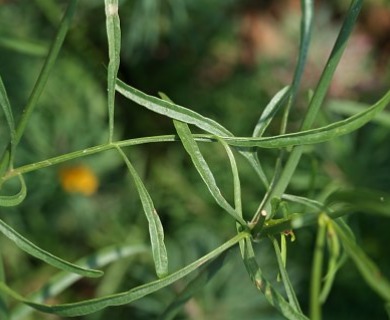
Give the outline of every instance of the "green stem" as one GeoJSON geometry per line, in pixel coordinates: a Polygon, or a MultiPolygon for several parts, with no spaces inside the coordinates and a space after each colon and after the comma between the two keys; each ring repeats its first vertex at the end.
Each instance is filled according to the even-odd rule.
{"type": "Polygon", "coordinates": [[[36,106],[39,98],[42,93],[45,86],[49,77],[51,71],[53,67],[58,56],[66,35],[70,27],[72,18],[73,18],[76,8],[77,0],[71,0],[66,11],[56,35],[55,39],[50,49],[47,57],[37,81],[30,96],[26,106],[23,112],[20,120],[17,126],[16,131],[15,144],[18,144],[25,130],[32,113],[36,106]]]}
{"type": "MultiPolygon", "coordinates": [[[[8,313],[8,309],[7,304],[6,297],[5,295],[1,293],[0,296],[0,319],[4,319],[5,320],[9,319],[8,313]]],[[[0,254],[0,282],[5,282],[4,267],[2,256],[1,252],[0,254]]]]}
{"type": "Polygon", "coordinates": [[[321,307],[320,294],[321,290],[322,270],[324,252],[324,248],[326,232],[326,218],[325,214],[320,214],[318,221],[318,230],[315,248],[314,253],[314,257],[313,261],[311,278],[310,299],[310,319],[315,320],[321,320],[321,307]]]}

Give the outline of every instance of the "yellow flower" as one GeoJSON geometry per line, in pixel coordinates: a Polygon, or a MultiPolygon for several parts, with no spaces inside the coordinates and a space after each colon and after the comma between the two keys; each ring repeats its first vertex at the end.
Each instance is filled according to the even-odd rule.
{"type": "Polygon", "coordinates": [[[76,166],[65,167],[60,170],[59,175],[62,188],[67,192],[72,193],[79,193],[89,196],[95,193],[98,187],[98,180],[94,172],[88,167],[84,165],[74,165],[76,166]]]}

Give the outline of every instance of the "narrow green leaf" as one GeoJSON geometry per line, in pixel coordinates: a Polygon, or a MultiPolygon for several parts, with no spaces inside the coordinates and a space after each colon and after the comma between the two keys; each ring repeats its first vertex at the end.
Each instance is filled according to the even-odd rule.
{"type": "MultiPolygon", "coordinates": [[[[340,259],[341,250],[340,249],[340,243],[338,238],[336,234],[332,223],[327,223],[327,233],[326,237],[328,250],[329,254],[327,271],[324,278],[324,282],[323,287],[321,291],[320,298],[321,303],[324,304],[331,290],[337,272],[340,268],[344,259],[340,259]]],[[[345,255],[342,257],[346,257],[345,255]]]]}
{"type": "Polygon", "coordinates": [[[242,225],[246,224],[242,217],[240,215],[226,200],[222,195],[220,190],[217,185],[213,175],[208,165],[200,151],[197,145],[187,124],[183,122],[174,120],[174,124],[178,134],[182,142],[185,149],[190,156],[193,163],[203,180],[207,186],[210,192],[218,204],[233,217],[242,225]]]}
{"type": "Polygon", "coordinates": [[[292,101],[294,100],[298,90],[301,80],[306,63],[307,59],[308,52],[311,40],[311,36],[313,28],[313,0],[301,0],[301,8],[302,14],[300,32],[300,41],[298,59],[296,67],[294,73],[294,75],[291,87],[291,97],[292,101]]]}
{"type": "MultiPolygon", "coordinates": [[[[15,125],[12,110],[1,76],[0,77],[0,104],[3,110],[9,129],[10,136],[9,147],[4,152],[0,159],[0,176],[3,176],[4,172],[8,169],[13,167],[13,160],[15,144],[15,134],[16,136],[15,125]]],[[[1,205],[1,196],[0,198],[0,207],[1,205]]],[[[0,187],[1,189],[1,182],[0,187]]]]}
{"type": "Polygon", "coordinates": [[[365,280],[368,285],[380,296],[386,301],[390,301],[390,282],[383,275],[379,269],[375,264],[364,252],[356,243],[352,237],[348,235],[338,223],[332,222],[335,231],[340,239],[344,249],[350,258],[352,259],[360,273],[365,280]]]}
{"type": "Polygon", "coordinates": [[[242,202],[241,191],[241,187],[238,169],[234,154],[228,144],[221,139],[217,140],[221,143],[225,150],[228,156],[230,163],[233,177],[234,199],[235,209],[238,214],[242,217],[242,202]]]}
{"type": "Polygon", "coordinates": [[[15,125],[11,106],[9,101],[8,98],[1,76],[0,77],[0,104],[3,110],[9,129],[11,140],[11,141],[14,140],[15,136],[15,125]]]}
{"type": "Polygon", "coordinates": [[[297,312],[302,313],[296,294],[289,277],[286,269],[285,266],[279,245],[275,237],[271,236],[270,235],[270,239],[273,245],[275,252],[278,264],[280,274],[282,278],[285,290],[290,304],[297,312]]]}
{"type": "Polygon", "coordinates": [[[14,195],[6,196],[0,196],[0,206],[6,207],[10,207],[19,205],[25,198],[27,193],[27,189],[23,176],[19,174],[18,177],[20,182],[21,188],[19,192],[14,195]]]}
{"type": "Polygon", "coordinates": [[[283,194],[282,197],[283,200],[287,200],[296,203],[301,204],[308,207],[313,209],[320,210],[324,209],[325,205],[322,203],[318,201],[305,197],[288,194],[283,194]]]}
{"type": "MultiPolygon", "coordinates": [[[[271,122],[274,116],[290,93],[289,87],[285,87],[277,93],[271,100],[265,108],[262,113],[254,129],[252,136],[255,137],[261,137],[271,122]]],[[[263,170],[256,150],[244,151],[246,150],[241,150],[241,152],[247,159],[251,166],[254,168],[263,184],[268,190],[269,182],[263,170]]]]}
{"type": "Polygon", "coordinates": [[[18,233],[7,224],[0,219],[0,232],[4,234],[7,238],[14,242],[18,247],[27,253],[57,268],[66,271],[74,273],[79,274],[86,277],[99,277],[103,275],[103,271],[85,268],[84,268],[64,260],[42,249],[28,240],[18,233]]]}
{"type": "Polygon", "coordinates": [[[268,178],[267,177],[261,165],[259,158],[257,154],[257,151],[249,151],[245,149],[239,149],[239,152],[246,158],[248,162],[255,171],[258,176],[265,187],[266,188],[268,188],[269,184],[268,178]]]}
{"type": "Polygon", "coordinates": [[[120,25],[120,21],[118,11],[119,7],[118,0],[105,0],[106,25],[107,33],[108,45],[109,61],[107,75],[108,106],[109,130],[109,142],[112,142],[113,138],[114,126],[114,118],[115,96],[115,85],[119,68],[120,62],[121,34],[120,25]]]}
{"type": "Polygon", "coordinates": [[[126,84],[118,79],[116,83],[116,90],[127,98],[148,109],[162,115],[187,123],[192,124],[210,133],[220,136],[232,136],[232,133],[215,121],[209,118],[203,116],[198,113],[184,107],[175,104],[170,101],[166,101],[153,96],[148,95],[126,84]]]}
{"type": "Polygon", "coordinates": [[[348,118],[323,127],[304,131],[276,136],[261,138],[235,137],[222,137],[229,144],[234,146],[245,147],[281,148],[282,147],[297,145],[313,144],[327,141],[342,135],[344,135],[356,130],[366,124],[371,120],[390,103],[390,91],[388,91],[379,101],[366,110],[348,118]]]}
{"type": "Polygon", "coordinates": [[[134,181],[141,200],[142,204],[146,217],[148,221],[150,238],[151,242],[153,257],[155,264],[157,276],[161,278],[164,277],[168,274],[168,258],[166,248],[164,242],[164,232],[162,224],[155,208],[152,200],[146,188],[138,174],[126,155],[121,149],[122,148],[117,147],[117,149],[120,154],[125,162],[134,181]]]}
{"type": "Polygon", "coordinates": [[[280,293],[274,289],[272,285],[264,276],[261,269],[257,263],[253,248],[249,238],[244,240],[242,247],[241,245],[242,251],[241,252],[244,263],[248,273],[252,281],[255,285],[257,289],[263,293],[268,302],[278,310],[285,317],[290,320],[309,320],[303,313],[296,310],[286,301],[280,293]]]}
{"type": "MultiPolygon", "coordinates": [[[[147,253],[148,249],[146,246],[129,244],[128,245],[112,246],[102,249],[95,253],[89,256],[76,261],[76,264],[85,268],[101,268],[116,261],[124,258],[142,253],[147,253]]],[[[67,272],[60,272],[52,277],[40,290],[28,296],[29,301],[40,303],[56,296],[77,281],[83,277],[78,274],[71,274],[67,272]]],[[[11,313],[11,320],[24,320],[28,314],[34,310],[26,305],[22,304],[13,309],[11,313]]]]}
{"type": "Polygon", "coordinates": [[[236,244],[241,240],[249,236],[248,232],[242,232],[207,254],[189,265],[171,274],[164,278],[150,282],[127,291],[103,297],[80,301],[81,302],[55,305],[40,304],[26,299],[10,288],[4,283],[0,282],[0,290],[15,299],[26,304],[35,309],[43,312],[55,314],[66,317],[74,317],[93,313],[110,306],[123,305],[139,299],[171,284],[176,281],[184,277],[227,250],[236,244]]]}
{"type": "Polygon", "coordinates": [[[261,137],[271,122],[274,116],[290,93],[290,87],[286,86],[275,94],[275,95],[264,109],[254,129],[252,136],[255,137],[261,137]]]}
{"type": "Polygon", "coordinates": [[[360,12],[364,0],[352,0],[350,6],[331,53],[326,65],[324,69],[319,82],[311,100],[308,109],[301,127],[302,130],[308,130],[313,124],[331,83],[334,73],[337,67],[347,45],[348,40],[356,23],[357,18],[360,12]]]}
{"type": "MultiPolygon", "coordinates": [[[[117,91],[127,98],[148,109],[164,116],[187,123],[192,124],[205,131],[218,136],[234,136],[231,132],[215,121],[189,109],[175,104],[164,94],[160,93],[163,99],[160,99],[146,94],[132,87],[117,79],[116,86],[117,91]]],[[[246,150],[238,150],[248,161],[258,175],[265,186],[269,185],[267,179],[258,159],[257,160],[253,153],[246,150]]]]}

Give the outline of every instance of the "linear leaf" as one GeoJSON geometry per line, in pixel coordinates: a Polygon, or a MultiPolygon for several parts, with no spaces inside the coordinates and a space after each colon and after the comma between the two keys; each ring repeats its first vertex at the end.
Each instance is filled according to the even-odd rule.
{"type": "Polygon", "coordinates": [[[148,95],[126,84],[118,79],[116,83],[116,90],[127,98],[146,108],[159,114],[161,114],[173,119],[179,120],[186,123],[192,124],[210,133],[220,136],[232,136],[232,133],[215,121],[209,118],[203,116],[196,112],[181,106],[175,104],[170,101],[166,101],[153,96],[148,95]]]}
{"type": "MultiPolygon", "coordinates": [[[[128,244],[129,245],[112,246],[102,249],[95,253],[89,256],[76,261],[76,264],[85,268],[101,268],[115,261],[134,255],[147,252],[148,248],[142,245],[138,245],[128,244]]],[[[60,272],[47,281],[42,288],[28,297],[29,300],[35,302],[43,302],[48,299],[56,296],[77,281],[83,277],[77,274],[70,274],[67,272],[60,272]]],[[[26,319],[26,315],[33,311],[33,309],[23,304],[18,306],[12,310],[11,317],[12,320],[21,320],[26,319]]]]}
{"type": "MultiPolygon", "coordinates": [[[[163,99],[148,95],[132,87],[117,79],[116,86],[117,91],[127,98],[148,109],[162,115],[187,123],[192,124],[212,134],[219,136],[234,136],[231,132],[215,121],[187,108],[174,104],[165,94],[159,93],[162,95],[163,99]]],[[[248,161],[254,169],[262,181],[267,186],[268,184],[267,179],[258,159],[254,156],[253,152],[248,152],[245,150],[238,150],[248,161]]]]}
{"type": "Polygon", "coordinates": [[[18,233],[7,224],[4,221],[0,220],[0,232],[4,234],[7,238],[14,242],[18,247],[27,253],[57,268],[66,271],[74,273],[79,274],[86,277],[99,277],[103,275],[103,272],[99,270],[90,269],[79,266],[64,260],[42,249],[18,233]]]}
{"type": "Polygon", "coordinates": [[[230,147],[226,142],[221,139],[219,141],[222,145],[224,147],[229,159],[231,167],[233,178],[234,199],[235,209],[242,218],[242,202],[241,191],[241,187],[238,168],[237,165],[233,152],[230,147]]]}
{"type": "MultiPolygon", "coordinates": [[[[231,149],[227,143],[221,139],[218,139],[218,142],[222,144],[228,156],[230,162],[233,178],[234,195],[235,209],[239,216],[242,217],[242,208],[241,189],[240,180],[237,166],[234,155],[231,149]]],[[[160,92],[159,94],[164,101],[173,102],[166,94],[160,92]]],[[[201,155],[200,151],[196,143],[193,139],[194,148],[198,150],[200,155],[201,155]]],[[[190,134],[189,138],[192,139],[191,133],[187,125],[188,130],[189,131],[185,130],[187,134],[190,134]]],[[[210,170],[211,178],[215,184],[215,180],[210,170]]],[[[207,164],[203,158],[202,162],[201,158],[200,161],[207,166],[207,164]]],[[[173,124],[176,126],[176,123],[173,124]]]]}
{"type": "Polygon", "coordinates": [[[153,257],[156,269],[156,272],[159,278],[165,277],[168,273],[168,258],[166,248],[164,242],[164,232],[162,224],[155,208],[152,200],[146,188],[138,174],[126,155],[118,146],[117,149],[120,154],[125,162],[134,181],[141,200],[142,204],[146,217],[148,221],[153,257]]]}
{"type": "Polygon", "coordinates": [[[269,303],[282,313],[287,319],[294,320],[309,320],[303,313],[296,310],[284,299],[282,295],[275,290],[270,282],[264,277],[263,273],[256,260],[252,245],[249,238],[247,238],[241,247],[242,249],[241,253],[245,266],[250,277],[256,288],[262,292],[269,303]]]}
{"type": "Polygon", "coordinates": [[[275,95],[264,109],[254,129],[252,136],[255,137],[261,137],[271,122],[274,116],[279,109],[282,104],[289,95],[290,93],[290,87],[286,86],[275,94],[275,95]]]}
{"type": "Polygon", "coordinates": [[[390,301],[390,283],[383,275],[379,269],[375,264],[364,252],[356,243],[352,237],[345,231],[343,229],[338,223],[332,222],[335,231],[340,239],[343,246],[345,250],[348,255],[354,262],[357,268],[368,285],[380,296],[386,301],[390,301]]]}
{"type": "Polygon", "coordinates": [[[301,127],[302,130],[308,130],[313,124],[331,83],[335,71],[345,50],[349,38],[354,28],[364,0],[352,0],[349,8],[329,58],[322,73],[318,84],[311,99],[309,106],[301,127]]]}
{"type": "Polygon", "coordinates": [[[114,124],[114,117],[115,95],[115,84],[120,63],[121,32],[120,27],[120,21],[118,11],[119,5],[117,0],[105,0],[106,25],[107,33],[108,45],[109,61],[107,73],[108,108],[109,128],[109,142],[112,142],[113,138],[114,124]]]}
{"type": "Polygon", "coordinates": [[[388,91],[379,101],[366,110],[348,118],[319,128],[293,133],[269,137],[261,138],[235,137],[222,137],[229,144],[234,146],[245,147],[279,148],[296,145],[312,144],[324,142],[336,137],[347,134],[359,128],[367,123],[372,119],[390,103],[390,91],[388,91]]]}
{"type": "Polygon", "coordinates": [[[241,224],[244,225],[246,224],[242,217],[240,215],[226,200],[222,195],[220,190],[217,185],[213,175],[208,165],[200,151],[197,145],[187,124],[183,122],[174,120],[174,124],[178,134],[182,142],[185,149],[190,156],[193,163],[203,180],[207,186],[210,192],[218,204],[241,224]]]}
{"type": "Polygon", "coordinates": [[[14,195],[6,196],[0,196],[0,206],[6,207],[10,207],[19,205],[25,198],[27,193],[27,189],[23,176],[19,174],[18,176],[21,186],[21,188],[19,192],[14,195]]]}
{"type": "Polygon", "coordinates": [[[0,281],[0,290],[17,300],[26,304],[35,309],[43,312],[56,314],[61,316],[70,317],[79,316],[93,313],[110,306],[123,305],[139,299],[171,284],[176,281],[186,276],[209,261],[213,259],[233,246],[243,239],[249,237],[249,235],[246,231],[238,234],[220,246],[194,262],[164,278],[150,282],[127,291],[103,297],[80,301],[81,302],[55,305],[40,304],[26,299],[10,288],[4,283],[0,281]]]}
{"type": "Polygon", "coordinates": [[[301,8],[302,14],[300,32],[300,43],[298,59],[296,67],[294,73],[294,75],[291,87],[291,96],[292,100],[294,100],[298,90],[304,69],[306,64],[307,58],[313,27],[313,0],[301,0],[301,8]]]}
{"type": "Polygon", "coordinates": [[[13,140],[15,136],[15,125],[12,111],[10,103],[8,99],[8,97],[1,76],[0,77],[0,104],[3,110],[9,129],[11,140],[13,140]]]}
{"type": "Polygon", "coordinates": [[[336,234],[332,223],[327,223],[327,238],[326,236],[328,250],[329,254],[327,271],[324,279],[324,283],[321,292],[320,299],[322,304],[325,302],[330,292],[333,285],[336,274],[339,269],[342,265],[346,258],[347,257],[345,253],[341,256],[340,244],[339,239],[336,234]]]}
{"type": "Polygon", "coordinates": [[[275,237],[271,236],[270,237],[271,241],[274,247],[275,252],[277,259],[280,274],[282,278],[283,282],[290,305],[298,312],[302,313],[298,300],[291,282],[286,269],[284,265],[282,256],[279,245],[275,237]]]}

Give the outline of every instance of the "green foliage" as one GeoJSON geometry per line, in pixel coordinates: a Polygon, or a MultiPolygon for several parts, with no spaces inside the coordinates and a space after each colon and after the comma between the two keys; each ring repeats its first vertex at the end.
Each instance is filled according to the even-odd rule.
{"type": "MultiPolygon", "coordinates": [[[[128,317],[173,319],[177,317],[209,318],[202,308],[217,316],[218,302],[206,297],[220,295],[223,302],[221,319],[256,318],[273,310],[271,318],[304,319],[320,319],[327,312],[323,305],[331,299],[335,284],[346,263],[353,263],[365,282],[383,301],[388,313],[390,297],[390,284],[387,277],[367,254],[354,229],[346,221],[356,212],[368,213],[370,219],[387,219],[389,215],[389,193],[365,186],[354,187],[333,179],[324,169],[326,163],[333,161],[323,150],[328,148],[340,157],[350,144],[344,142],[360,133],[363,126],[372,120],[388,130],[389,116],[384,109],[390,104],[390,90],[370,106],[349,102],[332,102],[326,112],[323,107],[332,79],[355,26],[362,4],[362,0],[352,0],[337,39],[302,117],[294,132],[288,132],[291,126],[308,57],[313,29],[313,1],[302,0],[300,44],[295,71],[290,85],[284,87],[268,100],[259,117],[256,110],[247,110],[250,119],[258,119],[253,126],[237,121],[241,112],[232,108],[231,125],[253,132],[252,136],[237,136],[218,121],[174,102],[161,93],[159,98],[139,90],[119,79],[123,41],[130,41],[133,53],[144,32],[149,35],[144,41],[155,48],[160,36],[156,30],[163,26],[184,25],[192,5],[190,1],[129,1],[105,0],[104,9],[99,5],[83,4],[105,12],[108,59],[106,80],[107,96],[99,86],[100,75],[73,58],[60,58],[60,53],[70,49],[63,46],[76,14],[76,0],[71,0],[68,5],[22,111],[15,107],[16,102],[7,87],[6,74],[0,77],[0,102],[2,109],[0,176],[1,233],[28,256],[1,242],[0,277],[0,316],[5,319],[24,319],[34,311],[68,317],[84,316],[88,319],[103,319],[108,314],[128,317]],[[228,268],[232,261],[239,262],[246,271],[249,301],[247,308],[236,313],[228,311],[229,299],[240,305],[244,302],[243,291],[235,288],[233,274],[242,276],[238,270],[228,268]],[[299,271],[293,275],[287,266],[306,272],[308,250],[312,263],[309,291],[306,297],[299,288],[299,271]],[[172,133],[153,135],[142,109],[149,111],[146,117],[163,117],[172,133]],[[128,126],[139,122],[147,136],[122,140],[128,126]],[[137,108],[136,119],[122,120],[126,108],[137,108]],[[123,9],[133,11],[133,30],[120,27],[129,23],[123,9]],[[83,280],[90,292],[83,293],[69,287],[83,280]],[[102,178],[101,190],[90,198],[97,186],[97,179],[86,164],[102,178]],[[172,25],[166,21],[166,7],[172,8],[172,25]],[[146,14],[150,23],[140,24],[137,16],[146,14]],[[133,184],[123,178],[124,167],[129,171],[133,184]],[[193,302],[199,310],[183,312],[193,302]],[[292,241],[306,240],[297,246],[287,241],[290,236],[292,241]],[[297,257],[288,257],[288,250],[296,250],[297,257]],[[70,90],[59,98],[55,95],[63,89],[70,90]],[[331,112],[349,116],[339,120],[331,112]],[[316,230],[316,238],[307,235],[308,230],[316,230]],[[62,270],[53,275],[49,266],[62,270]],[[29,294],[29,284],[39,288],[29,294]],[[26,270],[38,265],[26,278],[26,270]],[[129,305],[129,309],[121,312],[119,306],[129,305]],[[69,296],[58,295],[69,288],[69,296]],[[60,165],[59,174],[52,169],[60,165]],[[72,171],[66,165],[78,168],[72,171]]],[[[6,36],[0,43],[6,48],[26,54],[45,52],[23,41],[10,42],[6,36]]],[[[37,1],[47,19],[53,23],[59,8],[52,2],[37,1]]],[[[218,5],[202,1],[201,11],[218,10],[218,5]]],[[[73,35],[72,42],[77,52],[82,42],[73,35]]],[[[78,30],[78,38],[83,39],[83,30],[78,30]]]]}

